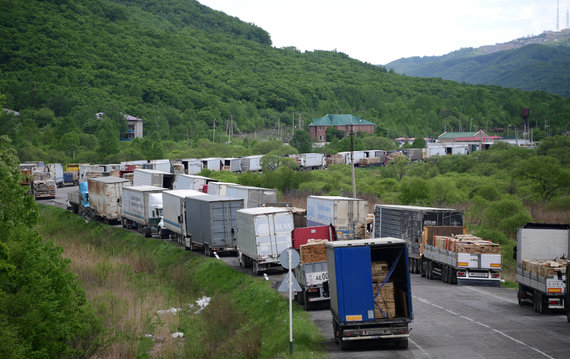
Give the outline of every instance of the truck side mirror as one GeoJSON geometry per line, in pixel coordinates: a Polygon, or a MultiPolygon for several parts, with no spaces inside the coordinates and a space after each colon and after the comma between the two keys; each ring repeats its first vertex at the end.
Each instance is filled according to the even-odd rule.
{"type": "Polygon", "coordinates": [[[178,221],[179,223],[183,223],[182,216],[180,216],[182,215],[178,216],[178,221]]]}

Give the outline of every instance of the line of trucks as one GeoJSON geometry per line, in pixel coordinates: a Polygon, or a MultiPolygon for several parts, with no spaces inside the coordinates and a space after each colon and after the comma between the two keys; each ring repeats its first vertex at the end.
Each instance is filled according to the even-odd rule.
{"type": "MultiPolygon", "coordinates": [[[[145,178],[143,185],[129,186],[129,180],[106,177],[91,178],[80,184],[80,190],[69,195],[71,209],[78,213],[86,212],[106,222],[120,222],[125,227],[136,228],[146,236],[169,238],[189,249],[202,249],[206,255],[225,251],[235,253],[241,266],[250,268],[257,274],[274,269],[280,270],[279,254],[291,246],[300,252],[301,263],[293,272],[301,288],[295,299],[308,310],[327,303],[333,315],[334,338],[343,349],[358,340],[387,340],[395,342],[398,347],[407,347],[410,323],[413,319],[410,273],[421,273],[429,279],[439,278],[451,284],[475,284],[496,285],[500,283],[501,258],[498,245],[467,234],[463,221],[463,212],[452,209],[406,206],[375,205],[372,232],[366,230],[369,219],[367,201],[345,197],[311,196],[307,198],[306,227],[296,227],[293,212],[285,207],[261,207],[265,203],[276,203],[276,191],[221,182],[204,177],[164,173],[154,170],[135,170],[135,181],[145,178]],[[242,188],[242,195],[231,194],[231,188],[242,188]],[[160,187],[167,185],[177,189],[160,187]]],[[[568,304],[566,287],[559,284],[556,290],[546,288],[549,309],[559,309],[568,304]]],[[[520,282],[521,304],[541,296],[534,291],[537,284],[520,282]]],[[[568,250],[568,228],[565,228],[565,247],[556,245],[556,256],[563,257],[568,250]]],[[[529,243],[519,240],[519,256],[526,256],[529,243]]],[[[567,276],[558,270],[555,277],[565,283],[567,276]]]]}

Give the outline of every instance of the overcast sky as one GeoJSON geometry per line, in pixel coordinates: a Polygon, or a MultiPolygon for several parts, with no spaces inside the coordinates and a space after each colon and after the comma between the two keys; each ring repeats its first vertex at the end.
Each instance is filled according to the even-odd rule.
{"type": "MultiPolygon", "coordinates": [[[[202,4],[263,28],[270,34],[273,46],[278,48],[292,46],[302,51],[311,50],[336,50],[347,54],[353,58],[373,64],[384,64],[403,57],[441,55],[466,47],[476,47],[503,42],[530,35],[537,35],[546,30],[556,30],[556,16],[557,0],[358,0],[197,0],[202,4]]],[[[560,0],[559,29],[566,28],[566,17],[569,0],[560,0]]]]}

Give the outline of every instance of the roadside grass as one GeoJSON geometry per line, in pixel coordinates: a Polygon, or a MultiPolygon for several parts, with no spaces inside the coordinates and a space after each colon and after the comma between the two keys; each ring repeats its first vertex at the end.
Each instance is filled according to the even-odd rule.
{"type": "MultiPolygon", "coordinates": [[[[101,358],[125,357],[130,358],[266,358],[289,357],[288,301],[273,289],[269,282],[234,270],[222,261],[193,254],[168,242],[155,239],[146,239],[140,235],[92,221],[87,223],[79,216],[55,207],[39,205],[40,215],[38,230],[45,241],[52,241],[64,249],[63,256],[70,259],[70,266],[87,295],[104,328],[95,342],[100,343],[94,357],[101,358]],[[212,299],[203,310],[196,301],[204,296],[212,299]],[[184,332],[184,338],[173,338],[173,333],[184,332]]],[[[322,337],[307,313],[295,303],[293,309],[294,353],[291,358],[326,358],[322,337]]]]}

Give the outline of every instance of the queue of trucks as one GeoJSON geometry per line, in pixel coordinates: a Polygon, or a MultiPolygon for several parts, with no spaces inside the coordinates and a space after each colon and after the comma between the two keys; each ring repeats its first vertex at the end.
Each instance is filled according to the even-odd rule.
{"type": "MultiPolygon", "coordinates": [[[[456,209],[409,206],[375,205],[372,233],[367,233],[365,225],[368,215],[368,201],[335,196],[308,196],[306,227],[296,226],[291,208],[270,206],[276,204],[276,191],[221,182],[201,176],[192,176],[180,173],[170,176],[155,170],[135,171],[134,180],[146,179],[146,184],[131,186],[130,181],[115,177],[90,177],[86,171],[87,182],[80,182],[80,191],[69,194],[70,207],[76,213],[86,213],[105,222],[121,222],[124,227],[136,228],[146,236],[169,238],[189,250],[199,249],[209,256],[224,252],[235,253],[241,267],[251,267],[254,273],[259,274],[275,269],[281,270],[280,253],[291,247],[299,251],[301,263],[292,270],[301,289],[295,299],[308,310],[327,304],[332,312],[335,341],[344,349],[352,343],[364,340],[391,341],[403,349],[408,346],[409,326],[413,319],[410,273],[416,273],[431,279],[440,279],[446,283],[464,285],[499,285],[502,265],[499,245],[467,233],[462,212],[456,209]],[[162,185],[152,187],[148,182],[162,185]]],[[[517,273],[519,304],[533,303],[537,312],[568,308],[568,265],[565,261],[570,245],[569,226],[557,225],[542,227],[530,224],[520,230],[518,241],[517,273]],[[549,261],[548,269],[533,270],[534,261],[549,261]],[[544,238],[549,238],[548,246],[543,245],[544,238]]]]}

